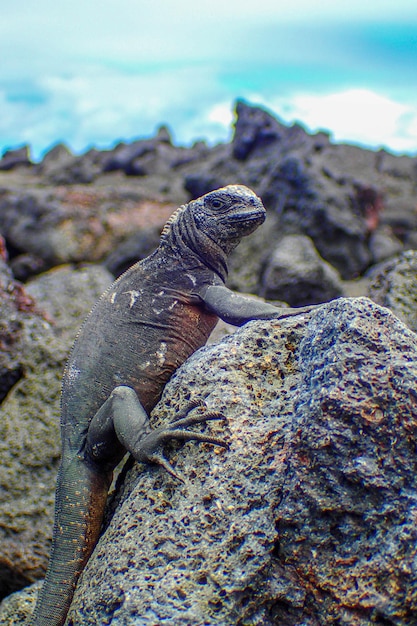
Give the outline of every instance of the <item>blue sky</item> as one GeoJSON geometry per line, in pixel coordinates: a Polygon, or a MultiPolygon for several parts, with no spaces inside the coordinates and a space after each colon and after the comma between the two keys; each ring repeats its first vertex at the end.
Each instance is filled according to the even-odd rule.
{"type": "Polygon", "coordinates": [[[176,142],[184,144],[204,137],[211,143],[230,139],[234,100],[240,98],[265,106],[286,122],[299,121],[309,130],[328,129],[335,140],[353,142],[372,147],[384,146],[394,151],[417,154],[417,2],[413,0],[285,0],[81,0],[14,0],[13,4],[0,0],[3,9],[0,24],[0,151],[26,143],[30,144],[34,159],[60,140],[79,153],[91,146],[110,147],[118,141],[152,135],[161,123],[169,124],[176,142]]]}

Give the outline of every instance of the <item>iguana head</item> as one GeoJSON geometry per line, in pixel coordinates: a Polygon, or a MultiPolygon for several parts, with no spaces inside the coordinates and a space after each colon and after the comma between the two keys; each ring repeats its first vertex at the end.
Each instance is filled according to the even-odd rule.
{"type": "MultiPolygon", "coordinates": [[[[171,216],[162,233],[162,240],[189,248],[207,264],[213,267],[226,267],[226,258],[237,245],[243,237],[253,232],[265,220],[266,212],[261,200],[254,192],[244,185],[230,185],[211,192],[181,207],[171,216]]],[[[217,272],[224,275],[224,270],[217,272]]]]}
{"type": "Polygon", "coordinates": [[[241,238],[253,232],[265,219],[266,213],[261,200],[254,192],[244,185],[230,185],[211,192],[190,203],[190,208],[194,215],[196,226],[212,239],[228,254],[239,242],[241,238]]]}

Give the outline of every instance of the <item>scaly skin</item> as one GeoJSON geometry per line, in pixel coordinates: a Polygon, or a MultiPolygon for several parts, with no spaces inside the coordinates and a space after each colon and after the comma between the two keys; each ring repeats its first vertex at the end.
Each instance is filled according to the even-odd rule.
{"type": "Polygon", "coordinates": [[[254,231],[265,220],[265,211],[259,198],[247,187],[229,186],[213,192],[180,208],[165,227],[159,248],[149,257],[133,266],[105,292],[83,325],[72,350],[63,378],[61,423],[62,443],[62,459],[57,483],[55,519],[51,557],[44,584],[39,596],[32,622],[33,626],[58,626],[64,624],[78,579],[98,539],[105,505],[113,470],[128,450],[140,462],[159,462],[169,471],[174,471],[158,451],[168,438],[193,439],[224,445],[221,441],[191,432],[184,436],[184,427],[214,417],[209,413],[180,420],[151,432],[147,416],[157,403],[167,382],[174,372],[191,354],[205,343],[220,316],[231,323],[241,324],[250,319],[270,319],[294,314],[293,310],[283,310],[233,294],[223,285],[227,272],[226,258],[244,236],[254,231]]]}

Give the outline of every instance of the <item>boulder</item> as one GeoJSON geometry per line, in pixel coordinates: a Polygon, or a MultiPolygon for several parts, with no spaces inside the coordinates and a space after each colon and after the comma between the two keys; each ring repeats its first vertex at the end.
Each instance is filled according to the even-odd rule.
{"type": "Polygon", "coordinates": [[[151,226],[161,228],[178,205],[169,202],[157,200],[144,200],[140,191],[130,191],[109,187],[86,188],[81,186],[58,187],[54,189],[9,190],[0,195],[0,232],[6,240],[9,249],[13,251],[12,264],[17,267],[20,276],[30,275],[37,267],[43,270],[62,264],[74,262],[98,262],[104,260],[117,245],[134,233],[151,226]]]}
{"type": "Polygon", "coordinates": [[[195,157],[201,157],[207,150],[201,150],[201,143],[193,148],[181,148],[173,146],[169,129],[165,126],[161,126],[155,137],[147,139],[141,139],[128,143],[121,143],[107,154],[102,163],[102,172],[122,171],[128,176],[139,176],[162,175],[168,173],[171,169],[194,160],[195,157]]]}
{"type": "Polygon", "coordinates": [[[131,266],[135,263],[149,256],[159,245],[161,229],[157,227],[150,227],[142,230],[129,237],[118,245],[104,261],[104,265],[115,277],[119,276],[131,266]]]}
{"type": "Polygon", "coordinates": [[[186,175],[184,179],[184,187],[191,197],[191,199],[195,199],[218,188],[225,186],[225,181],[213,175],[208,171],[199,171],[186,175]]]}
{"type": "Polygon", "coordinates": [[[308,314],[275,322],[253,322],[218,344],[197,352],[172,378],[153,416],[154,425],[171,420],[191,400],[204,397],[208,408],[223,412],[228,421],[206,426],[213,434],[227,438],[229,451],[193,444],[170,446],[167,455],[184,480],[183,485],[158,467],[134,466],[125,477],[113,506],[114,513],[80,580],[68,619],[75,626],[110,622],[196,625],[249,623],[294,626],[336,623],[347,626],[395,623],[404,626],[417,620],[415,431],[417,426],[417,337],[385,308],[364,299],[339,299],[308,314]]]}
{"type": "Polygon", "coordinates": [[[291,306],[298,306],[322,303],[340,296],[344,293],[339,274],[331,265],[323,260],[318,253],[311,239],[302,235],[289,235],[282,238],[267,264],[262,277],[260,295],[270,300],[280,300],[286,302],[291,306]]]}
{"type": "Polygon", "coordinates": [[[261,108],[251,106],[241,100],[236,103],[236,113],[237,119],[235,125],[233,141],[232,143],[233,155],[237,160],[245,160],[254,150],[262,148],[281,139],[282,132],[281,127],[277,120],[265,110],[261,108]]]}
{"type": "Polygon", "coordinates": [[[250,186],[262,199],[268,211],[276,213],[280,220],[276,238],[286,234],[304,234],[312,239],[321,256],[338,270],[344,280],[352,279],[362,274],[373,261],[369,246],[369,233],[370,217],[367,212],[371,204],[366,200],[370,194],[377,200],[372,205],[381,210],[381,197],[379,186],[368,181],[375,169],[375,159],[370,152],[357,149],[369,171],[365,169],[363,179],[343,169],[343,163],[334,158],[333,153],[336,149],[325,134],[310,135],[299,124],[285,125],[261,108],[239,101],[236,106],[237,119],[232,143],[216,149],[202,162],[191,166],[184,173],[184,185],[194,198],[197,193],[209,191],[218,184],[237,182],[250,186]],[[334,160],[337,167],[331,167],[334,160]]]}
{"type": "Polygon", "coordinates": [[[0,171],[6,171],[11,170],[19,166],[25,166],[27,167],[32,165],[30,158],[30,149],[28,145],[25,145],[19,148],[6,150],[0,160],[0,171]]]}
{"type": "Polygon", "coordinates": [[[391,310],[410,328],[417,333],[417,251],[413,250],[409,250],[373,268],[369,273],[370,283],[368,289],[368,294],[371,299],[382,306],[386,306],[391,310]]]}
{"type": "Polygon", "coordinates": [[[285,211],[293,210],[301,214],[309,209],[312,204],[318,200],[318,194],[315,183],[309,175],[305,166],[299,158],[289,156],[278,163],[276,167],[271,172],[269,176],[264,179],[263,185],[260,193],[267,207],[274,210],[278,215],[282,215],[285,211]]]}
{"type": "Polygon", "coordinates": [[[145,171],[140,169],[140,165],[139,160],[147,154],[155,151],[156,147],[154,141],[150,140],[138,140],[128,144],[119,144],[108,156],[103,165],[103,172],[109,172],[117,170],[121,170],[128,174],[145,175],[145,171]]]}
{"type": "Polygon", "coordinates": [[[40,174],[46,175],[48,177],[53,175],[57,170],[65,168],[68,164],[72,163],[75,157],[68,146],[63,143],[57,143],[47,150],[39,164],[35,167],[35,171],[40,174]]]}
{"type": "Polygon", "coordinates": [[[369,242],[369,249],[372,256],[371,261],[372,265],[378,264],[383,262],[390,258],[400,254],[404,249],[404,245],[394,234],[391,228],[386,226],[377,229],[370,235],[369,242]]]}

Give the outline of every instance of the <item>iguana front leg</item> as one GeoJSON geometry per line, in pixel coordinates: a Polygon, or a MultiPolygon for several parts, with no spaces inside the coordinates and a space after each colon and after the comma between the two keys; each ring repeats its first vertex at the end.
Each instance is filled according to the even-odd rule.
{"type": "Polygon", "coordinates": [[[201,403],[191,402],[172,422],[157,429],[150,429],[149,418],[133,389],[127,386],[118,386],[112,392],[108,399],[102,406],[91,421],[86,439],[85,458],[96,463],[117,464],[126,450],[138,461],[146,463],[157,463],[165,468],[169,473],[182,480],[162,454],[161,450],[164,444],[174,439],[186,441],[192,440],[227,447],[226,443],[220,439],[184,429],[191,425],[217,419],[225,419],[219,412],[208,411],[201,413],[194,413],[193,409],[201,408],[201,403]]]}
{"type": "Polygon", "coordinates": [[[246,297],[240,294],[234,292],[223,285],[207,285],[202,289],[194,294],[199,298],[209,310],[217,315],[226,322],[238,326],[240,326],[251,320],[258,320],[279,319],[309,312],[314,309],[317,305],[295,308],[281,308],[262,301],[246,297]]]}

